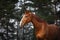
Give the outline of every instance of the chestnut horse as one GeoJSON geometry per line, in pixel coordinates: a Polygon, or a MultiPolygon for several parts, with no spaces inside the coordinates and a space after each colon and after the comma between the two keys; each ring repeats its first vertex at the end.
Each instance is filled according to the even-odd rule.
{"type": "Polygon", "coordinates": [[[20,26],[21,28],[25,25],[30,22],[32,22],[34,26],[36,39],[39,40],[60,40],[60,35],[59,37],[60,33],[59,27],[58,27],[54,24],[48,24],[47,22],[40,18],[36,15],[29,11],[25,11],[25,12],[20,22],[20,26]]]}

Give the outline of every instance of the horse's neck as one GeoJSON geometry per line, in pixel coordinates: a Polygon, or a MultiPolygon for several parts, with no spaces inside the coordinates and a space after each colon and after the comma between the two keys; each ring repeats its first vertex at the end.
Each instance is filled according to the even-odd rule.
{"type": "Polygon", "coordinates": [[[36,31],[43,30],[45,30],[46,26],[45,28],[46,24],[46,23],[42,21],[42,22],[37,21],[37,19],[33,18],[32,22],[36,31]]]}

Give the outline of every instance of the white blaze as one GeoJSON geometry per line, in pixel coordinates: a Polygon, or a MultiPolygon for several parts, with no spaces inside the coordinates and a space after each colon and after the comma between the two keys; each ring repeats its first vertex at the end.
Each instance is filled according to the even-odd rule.
{"type": "Polygon", "coordinates": [[[21,20],[20,23],[20,27],[22,23],[22,22],[21,20]]]}
{"type": "Polygon", "coordinates": [[[23,22],[22,21],[24,17],[22,14],[23,17],[20,22],[20,26],[21,26],[23,22]]]}

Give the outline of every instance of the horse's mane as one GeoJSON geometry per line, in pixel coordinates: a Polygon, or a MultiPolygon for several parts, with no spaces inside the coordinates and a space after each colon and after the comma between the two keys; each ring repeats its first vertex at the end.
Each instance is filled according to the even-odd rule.
{"type": "Polygon", "coordinates": [[[39,22],[45,22],[45,20],[34,14],[33,13],[34,18],[39,22]]]}

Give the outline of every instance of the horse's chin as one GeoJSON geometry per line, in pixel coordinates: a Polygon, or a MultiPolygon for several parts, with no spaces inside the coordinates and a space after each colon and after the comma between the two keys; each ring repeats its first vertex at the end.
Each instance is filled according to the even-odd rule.
{"type": "Polygon", "coordinates": [[[20,30],[21,29],[25,26],[20,26],[20,30]]]}
{"type": "Polygon", "coordinates": [[[23,28],[24,26],[25,25],[20,25],[20,28],[23,28]]]}

